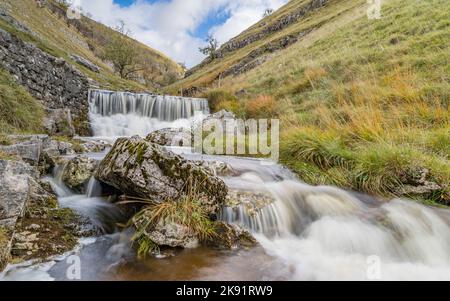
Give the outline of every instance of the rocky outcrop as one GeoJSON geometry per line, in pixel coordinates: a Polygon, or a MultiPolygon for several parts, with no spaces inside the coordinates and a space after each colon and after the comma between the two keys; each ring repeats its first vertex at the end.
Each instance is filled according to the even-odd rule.
{"type": "Polygon", "coordinates": [[[88,182],[93,175],[98,164],[96,160],[89,158],[85,156],[77,156],[69,161],[64,168],[62,175],[62,181],[70,188],[80,193],[85,193],[85,187],[88,182]]]}
{"type": "Polygon", "coordinates": [[[155,202],[161,202],[178,199],[194,187],[205,212],[212,216],[216,216],[224,203],[227,192],[227,188],[224,182],[194,163],[184,159],[160,146],[149,142],[137,136],[135,137],[118,139],[106,158],[101,162],[96,175],[97,179],[131,196],[149,199],[155,202]]]}
{"type": "Polygon", "coordinates": [[[100,68],[99,67],[88,60],[82,57],[73,54],[73,55],[70,56],[75,62],[85,67],[94,72],[98,73],[100,72],[100,68]]]}
{"type": "Polygon", "coordinates": [[[146,140],[152,143],[155,143],[164,146],[192,146],[193,134],[190,130],[181,128],[179,129],[171,128],[167,128],[150,133],[146,138],[146,140]]]}
{"type": "Polygon", "coordinates": [[[27,88],[31,95],[42,102],[47,109],[70,109],[74,119],[80,122],[88,120],[88,106],[87,99],[89,86],[88,79],[79,71],[66,62],[64,59],[58,58],[44,52],[33,44],[25,42],[16,36],[0,29],[0,63],[15,79],[18,83],[27,88]]]}
{"type": "MultiPolygon", "coordinates": [[[[230,53],[263,39],[288,27],[298,22],[302,18],[306,17],[311,12],[324,6],[328,3],[328,0],[312,0],[307,3],[299,7],[288,14],[282,15],[276,20],[267,25],[261,24],[261,29],[257,30],[250,34],[243,34],[223,44],[215,55],[220,58],[224,57],[230,53]]],[[[248,56],[245,60],[245,62],[239,63],[235,66],[231,67],[226,73],[229,75],[236,74],[236,70],[243,69],[247,64],[247,69],[252,63],[257,65],[256,55],[253,53],[248,56]],[[241,64],[240,68],[237,67],[241,64]]],[[[213,61],[210,56],[198,65],[186,73],[186,78],[213,61]]],[[[284,37],[267,45],[265,45],[272,49],[274,45],[282,45],[284,37]]],[[[284,48],[293,43],[296,35],[295,34],[286,39],[284,48]]],[[[272,51],[262,51],[265,52],[274,52],[272,51]]],[[[283,48],[278,46],[275,48],[283,48]]]]}

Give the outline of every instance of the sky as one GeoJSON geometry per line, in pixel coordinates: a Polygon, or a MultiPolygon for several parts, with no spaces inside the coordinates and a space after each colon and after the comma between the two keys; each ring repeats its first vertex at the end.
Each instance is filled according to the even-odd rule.
{"type": "Polygon", "coordinates": [[[111,27],[117,26],[122,19],[133,37],[143,43],[162,52],[177,62],[186,64],[190,68],[199,63],[205,56],[198,51],[198,48],[205,45],[205,38],[211,33],[220,43],[224,43],[261,19],[264,12],[267,8],[277,9],[288,2],[288,0],[76,0],[83,10],[91,15],[93,19],[111,27]]]}

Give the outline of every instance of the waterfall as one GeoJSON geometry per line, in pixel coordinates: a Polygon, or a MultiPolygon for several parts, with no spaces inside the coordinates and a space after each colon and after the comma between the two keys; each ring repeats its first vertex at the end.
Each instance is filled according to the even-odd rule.
{"type": "Polygon", "coordinates": [[[125,92],[116,92],[101,90],[91,90],[89,94],[89,107],[90,119],[95,136],[110,137],[139,135],[144,136],[152,131],[167,127],[190,127],[192,120],[197,116],[209,113],[209,105],[206,99],[156,95],[152,94],[135,93],[125,92]]]}

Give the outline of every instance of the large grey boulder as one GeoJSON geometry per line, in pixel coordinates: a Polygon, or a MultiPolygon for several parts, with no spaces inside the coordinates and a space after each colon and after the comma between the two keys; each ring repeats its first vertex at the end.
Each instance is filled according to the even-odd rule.
{"type": "Polygon", "coordinates": [[[23,216],[30,193],[30,184],[36,176],[35,170],[30,165],[23,162],[10,161],[0,160],[0,271],[3,269],[8,261],[13,237],[16,224],[19,218],[23,216]]]}
{"type": "Polygon", "coordinates": [[[97,160],[84,156],[77,156],[69,161],[64,168],[62,175],[62,181],[70,188],[80,193],[85,193],[85,187],[88,182],[93,175],[98,164],[97,160]]]}
{"type": "Polygon", "coordinates": [[[204,210],[211,216],[217,216],[225,200],[227,193],[227,188],[224,182],[196,164],[187,160],[160,146],[136,136],[135,137],[118,139],[106,158],[100,164],[96,176],[98,180],[110,185],[130,196],[150,199],[156,202],[163,202],[169,200],[177,200],[186,193],[194,186],[204,210]]]}

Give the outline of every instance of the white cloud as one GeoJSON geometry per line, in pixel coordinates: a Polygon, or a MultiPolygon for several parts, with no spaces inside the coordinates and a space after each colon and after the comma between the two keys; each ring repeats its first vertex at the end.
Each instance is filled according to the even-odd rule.
{"type": "Polygon", "coordinates": [[[129,7],[122,7],[116,4],[111,0],[79,0],[80,4],[84,10],[92,15],[94,19],[109,26],[113,27],[118,24],[119,20],[123,20],[132,32],[133,37],[153,48],[157,49],[179,62],[185,62],[188,66],[192,66],[200,62],[204,57],[197,49],[205,43],[202,39],[193,34],[211,14],[217,14],[226,13],[229,17],[223,24],[215,26],[208,31],[213,34],[223,43],[258,21],[267,7],[276,9],[287,2],[287,0],[177,0],[148,2],[144,0],[138,0],[129,7]]]}

